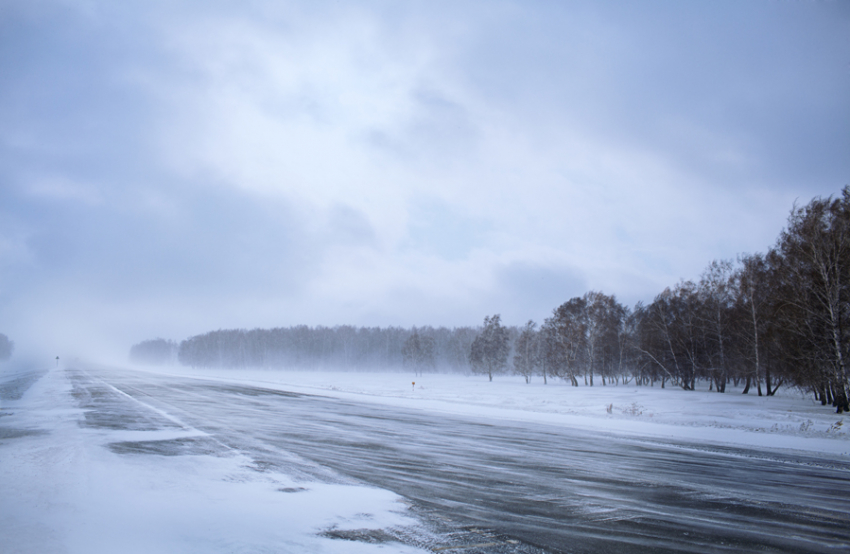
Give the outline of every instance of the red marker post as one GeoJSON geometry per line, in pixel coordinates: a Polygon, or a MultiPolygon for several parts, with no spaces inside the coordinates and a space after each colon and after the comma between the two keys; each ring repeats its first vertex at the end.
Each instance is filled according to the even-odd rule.
{"type": "Polygon", "coordinates": [[[412,391],[415,391],[415,382],[416,381],[412,382],[412,391]]]}

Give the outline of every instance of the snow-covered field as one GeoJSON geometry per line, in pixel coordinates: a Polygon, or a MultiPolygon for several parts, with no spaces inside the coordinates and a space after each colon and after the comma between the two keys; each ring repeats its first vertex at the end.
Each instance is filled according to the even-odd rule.
{"type": "Polygon", "coordinates": [[[781,389],[774,397],[757,396],[753,387],[748,395],[730,387],[724,394],[709,391],[707,382],[698,386],[696,391],[685,391],[677,387],[618,385],[573,387],[561,380],[550,380],[546,385],[536,376],[529,385],[519,376],[502,375],[489,382],[486,376],[450,374],[427,374],[420,376],[402,373],[333,372],[256,369],[234,370],[194,370],[183,366],[154,370],[166,373],[251,383],[268,387],[436,411],[551,424],[635,435],[645,435],[770,448],[794,449],[850,456],[850,422],[847,415],[840,415],[814,401],[812,395],[788,388],[781,389]]]}

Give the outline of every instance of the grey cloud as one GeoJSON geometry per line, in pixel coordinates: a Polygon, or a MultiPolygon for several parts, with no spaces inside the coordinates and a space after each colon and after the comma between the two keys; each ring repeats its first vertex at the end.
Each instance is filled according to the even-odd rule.
{"type": "Polygon", "coordinates": [[[700,175],[715,186],[734,188],[758,183],[776,186],[813,187],[818,180],[839,187],[850,174],[850,162],[843,153],[850,150],[850,134],[845,132],[850,116],[850,71],[845,54],[850,46],[850,25],[847,18],[835,18],[828,6],[808,4],[736,3],[643,3],[637,4],[577,2],[544,9],[515,10],[514,17],[488,20],[489,25],[477,26],[460,71],[475,89],[515,117],[532,119],[540,128],[570,128],[608,145],[627,145],[641,150],[661,152],[668,160],[700,175]]]}
{"type": "Polygon", "coordinates": [[[417,198],[409,208],[410,220],[408,228],[408,240],[401,245],[405,249],[413,249],[448,260],[462,260],[468,257],[473,249],[483,247],[487,244],[487,237],[493,226],[490,222],[464,215],[437,198],[417,198]]]}
{"type": "Polygon", "coordinates": [[[194,190],[171,190],[176,205],[170,214],[142,209],[132,202],[95,206],[71,202],[47,203],[3,195],[3,205],[34,221],[25,244],[29,259],[0,270],[7,275],[0,285],[10,285],[0,292],[7,331],[14,334],[15,329],[69,346],[70,338],[103,342],[137,340],[139,335],[171,333],[177,339],[205,330],[207,325],[232,326],[278,325],[292,317],[286,311],[273,312],[299,297],[319,270],[328,246],[323,235],[305,222],[305,214],[286,202],[267,198],[259,199],[221,187],[211,186],[194,190]]]}
{"type": "Polygon", "coordinates": [[[410,92],[413,110],[406,120],[390,128],[373,129],[367,135],[369,144],[380,151],[399,158],[404,162],[445,169],[446,165],[451,165],[467,163],[474,154],[480,138],[480,130],[472,119],[468,109],[462,104],[436,89],[423,87],[410,92]]]}
{"type": "Polygon", "coordinates": [[[374,245],[376,241],[376,233],[368,218],[362,212],[344,204],[337,204],[332,207],[329,218],[329,225],[332,241],[350,246],[361,245],[374,245]]]}
{"type": "Polygon", "coordinates": [[[258,199],[220,186],[171,187],[168,192],[175,205],[170,214],[148,209],[136,201],[139,187],[123,194],[113,194],[110,203],[94,205],[70,201],[44,202],[22,195],[3,194],[4,207],[33,222],[27,246],[35,261],[30,267],[19,270],[30,273],[27,287],[69,284],[82,291],[95,291],[104,298],[121,299],[166,296],[215,296],[226,291],[237,293],[246,290],[284,295],[295,294],[315,269],[317,256],[321,252],[319,239],[308,231],[301,214],[282,200],[258,199]]]}
{"type": "Polygon", "coordinates": [[[529,319],[534,319],[539,323],[551,314],[552,310],[570,298],[584,294],[587,290],[588,284],[580,268],[524,262],[514,262],[496,269],[497,289],[497,297],[503,302],[502,316],[512,324],[520,324],[529,319]]]}

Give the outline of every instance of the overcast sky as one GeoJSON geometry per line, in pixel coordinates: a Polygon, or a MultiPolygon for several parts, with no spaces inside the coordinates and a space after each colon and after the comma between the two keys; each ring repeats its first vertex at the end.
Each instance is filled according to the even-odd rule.
{"type": "Polygon", "coordinates": [[[562,302],[592,289],[614,294],[626,304],[649,300],[681,279],[696,279],[709,261],[767,249],[778,235],[795,200],[835,194],[850,183],[850,2],[729,1],[725,2],[388,1],[380,2],[6,0],[0,4],[0,330],[25,348],[91,355],[91,349],[125,353],[132,343],[158,336],[178,340],[217,328],[305,325],[478,325],[487,314],[500,313],[509,325],[542,320],[562,302]]]}

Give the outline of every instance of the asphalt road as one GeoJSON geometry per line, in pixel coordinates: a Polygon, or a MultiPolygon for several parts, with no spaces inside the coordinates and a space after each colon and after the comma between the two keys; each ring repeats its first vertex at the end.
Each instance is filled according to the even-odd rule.
{"type": "Polygon", "coordinates": [[[630,553],[635,552],[850,552],[850,463],[847,459],[626,437],[558,427],[432,413],[206,380],[158,376],[134,371],[87,368],[69,371],[78,403],[87,409],[85,424],[126,429],[159,429],[187,424],[211,434],[209,438],[112,444],[113,451],[130,455],[174,455],[236,449],[252,457],[258,470],[270,468],[327,480],[351,479],[388,489],[408,499],[421,518],[440,523],[444,532],[480,533],[482,546],[462,552],[630,553]]]}

